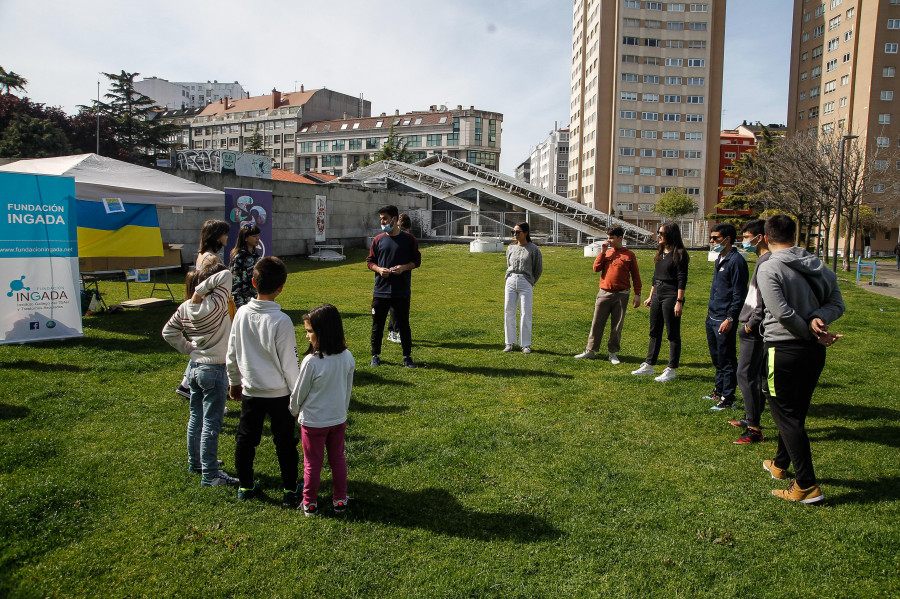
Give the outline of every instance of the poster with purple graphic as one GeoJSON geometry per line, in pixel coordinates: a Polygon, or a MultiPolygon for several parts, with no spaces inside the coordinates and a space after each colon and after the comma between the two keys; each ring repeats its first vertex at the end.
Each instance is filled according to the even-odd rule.
{"type": "Polygon", "coordinates": [[[259,227],[260,233],[257,251],[260,257],[272,255],[272,192],[268,190],[255,190],[228,188],[224,188],[226,212],[225,219],[231,225],[225,250],[226,263],[230,263],[229,256],[236,244],[241,226],[249,224],[259,227]]]}

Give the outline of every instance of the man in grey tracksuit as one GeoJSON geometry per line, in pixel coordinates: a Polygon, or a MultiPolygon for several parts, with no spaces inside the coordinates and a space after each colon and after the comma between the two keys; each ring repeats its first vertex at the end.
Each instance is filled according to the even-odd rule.
{"type": "Polygon", "coordinates": [[[795,222],[785,215],[777,215],[767,219],[764,232],[772,256],[758,268],[757,282],[765,307],[765,316],[762,324],[767,364],[767,384],[766,393],[773,418],[778,429],[778,445],[774,459],[764,461],[763,466],[775,479],[788,479],[787,469],[793,463],[796,477],[786,490],[774,490],[773,495],[783,499],[805,503],[817,503],[825,498],[817,485],[805,423],[813,392],[825,363],[826,348],[842,336],[829,332],[829,324],[844,314],[844,305],[835,274],[815,256],[793,245],[796,228],[795,222]]]}

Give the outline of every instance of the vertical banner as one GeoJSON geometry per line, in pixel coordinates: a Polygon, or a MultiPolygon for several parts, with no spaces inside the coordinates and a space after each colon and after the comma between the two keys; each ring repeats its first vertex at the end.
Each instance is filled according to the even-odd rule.
{"type": "Polygon", "coordinates": [[[326,196],[316,194],[315,201],[316,199],[315,242],[326,242],[327,211],[326,210],[326,196]]]}
{"type": "Polygon", "coordinates": [[[0,344],[21,343],[83,336],[80,305],[75,186],[73,178],[2,172],[0,176],[0,344]]]}
{"type": "Polygon", "coordinates": [[[253,190],[229,188],[224,188],[226,216],[225,220],[231,224],[225,251],[225,264],[230,264],[229,258],[231,250],[235,247],[240,226],[246,223],[252,223],[260,228],[260,239],[257,250],[261,258],[272,254],[272,233],[273,229],[272,214],[272,192],[268,190],[253,190]]]}

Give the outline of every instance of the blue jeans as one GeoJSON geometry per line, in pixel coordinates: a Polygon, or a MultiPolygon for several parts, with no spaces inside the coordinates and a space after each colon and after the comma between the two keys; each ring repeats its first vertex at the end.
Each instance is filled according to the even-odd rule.
{"type": "Polygon", "coordinates": [[[218,469],[218,441],[223,422],[225,403],[227,398],[228,386],[225,364],[197,364],[191,361],[188,367],[188,379],[190,390],[190,416],[187,428],[187,441],[189,461],[192,468],[202,467],[203,476],[210,479],[216,476],[218,469]]]}

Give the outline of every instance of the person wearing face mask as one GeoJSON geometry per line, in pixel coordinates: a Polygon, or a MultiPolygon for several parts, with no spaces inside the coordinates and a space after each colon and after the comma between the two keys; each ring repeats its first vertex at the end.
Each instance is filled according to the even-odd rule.
{"type": "Polygon", "coordinates": [[[713,227],[710,237],[711,251],[719,254],[715,264],[706,321],[706,329],[709,351],[715,370],[715,390],[708,397],[717,401],[711,410],[720,410],[733,408],[736,385],[737,358],[736,351],[736,336],[739,316],[747,293],[747,286],[749,275],[746,261],[733,245],[736,238],[736,229],[732,224],[720,223],[713,227]]]}
{"type": "Polygon", "coordinates": [[[760,424],[760,418],[764,405],[762,386],[765,370],[763,340],[760,325],[764,316],[764,308],[762,298],[757,286],[757,275],[759,268],[771,255],[764,236],[765,221],[760,218],[746,222],[742,228],[743,250],[757,253],[756,265],[750,280],[748,292],[739,317],[738,341],[740,349],[737,371],[737,382],[742,394],[745,410],[744,419],[728,421],[734,426],[746,429],[734,444],[750,444],[764,441],[760,424]]]}
{"type": "Polygon", "coordinates": [[[371,366],[376,367],[381,364],[380,356],[385,326],[389,311],[393,308],[400,334],[403,357],[403,366],[409,368],[417,368],[411,357],[411,333],[409,321],[411,290],[411,270],[421,265],[421,256],[416,238],[410,234],[401,230],[398,224],[399,211],[396,206],[390,205],[379,208],[379,215],[382,232],[374,238],[367,259],[367,267],[376,274],[372,301],[371,366]]]}

